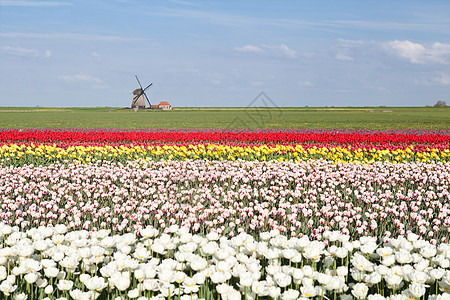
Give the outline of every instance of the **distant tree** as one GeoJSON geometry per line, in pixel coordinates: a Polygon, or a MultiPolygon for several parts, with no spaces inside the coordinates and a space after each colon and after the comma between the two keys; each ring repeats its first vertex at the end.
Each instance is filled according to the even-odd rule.
{"type": "Polygon", "coordinates": [[[439,102],[438,100],[434,106],[435,107],[446,107],[447,105],[445,101],[439,100],[439,102]]]}

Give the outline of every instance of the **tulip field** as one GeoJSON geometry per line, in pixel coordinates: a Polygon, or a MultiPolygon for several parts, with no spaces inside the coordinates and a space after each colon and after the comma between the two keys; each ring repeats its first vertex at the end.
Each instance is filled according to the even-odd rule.
{"type": "Polygon", "coordinates": [[[83,129],[0,129],[0,299],[271,299],[450,299],[450,130],[364,130],[298,129],[260,130],[238,129],[228,130],[180,129],[167,130],[83,129]]]}

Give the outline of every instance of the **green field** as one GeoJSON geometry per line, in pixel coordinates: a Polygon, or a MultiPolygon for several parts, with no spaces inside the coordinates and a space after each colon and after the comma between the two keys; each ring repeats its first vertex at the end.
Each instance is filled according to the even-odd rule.
{"type": "Polygon", "coordinates": [[[415,128],[420,129],[450,129],[450,107],[439,108],[427,107],[392,107],[330,108],[188,108],[176,108],[172,111],[141,110],[136,112],[119,108],[41,108],[19,107],[0,107],[0,128],[124,128],[128,129],[139,128],[269,128],[306,128],[397,129],[415,128]]]}

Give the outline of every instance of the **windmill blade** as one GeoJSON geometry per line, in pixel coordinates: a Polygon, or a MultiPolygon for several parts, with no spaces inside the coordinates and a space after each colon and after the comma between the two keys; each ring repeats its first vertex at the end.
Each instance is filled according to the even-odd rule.
{"type": "Polygon", "coordinates": [[[145,90],[152,86],[153,83],[149,84],[145,89],[142,90],[145,92],[145,90]]]}
{"type": "Polygon", "coordinates": [[[151,108],[151,104],[149,100],[149,99],[145,93],[145,91],[143,94],[145,97],[148,103],[150,108],[151,108]]]}
{"type": "Polygon", "coordinates": [[[135,76],[141,89],[142,90],[143,90],[142,86],[136,74],[135,76]]]}
{"type": "Polygon", "coordinates": [[[139,95],[135,96],[133,99],[132,106],[134,106],[139,98],[139,95]]]}
{"type": "Polygon", "coordinates": [[[137,95],[133,97],[133,100],[132,105],[135,105],[138,100],[142,94],[144,94],[143,90],[141,90],[141,92],[137,95]]]}

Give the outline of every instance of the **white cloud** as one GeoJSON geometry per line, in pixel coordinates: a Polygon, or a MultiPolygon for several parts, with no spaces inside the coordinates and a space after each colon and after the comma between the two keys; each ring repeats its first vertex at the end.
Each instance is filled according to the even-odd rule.
{"type": "Polygon", "coordinates": [[[235,47],[235,50],[240,52],[249,53],[264,53],[265,51],[259,47],[251,45],[246,45],[242,47],[235,47]]]}
{"type": "Polygon", "coordinates": [[[272,49],[274,53],[275,52],[280,53],[285,56],[293,58],[296,56],[296,52],[288,47],[287,45],[283,44],[282,44],[278,46],[268,46],[267,45],[268,49],[272,49]]]}
{"type": "Polygon", "coordinates": [[[422,80],[416,80],[416,83],[423,85],[432,86],[449,86],[450,84],[450,74],[442,72],[441,73],[437,73],[436,75],[426,79],[422,80]]]}
{"type": "Polygon", "coordinates": [[[41,6],[45,7],[54,6],[61,6],[72,5],[71,3],[58,1],[59,2],[53,1],[33,1],[13,0],[3,0],[1,4],[1,5],[8,6],[32,6],[37,7],[41,6]]]}
{"type": "Polygon", "coordinates": [[[426,45],[405,40],[406,41],[401,41],[396,40],[384,44],[388,51],[392,52],[397,55],[408,60],[412,63],[416,64],[435,63],[448,63],[448,59],[450,56],[450,44],[444,44],[437,42],[430,45],[426,45]]]}
{"type": "Polygon", "coordinates": [[[26,57],[51,57],[52,53],[50,50],[40,51],[36,49],[32,49],[19,47],[11,46],[2,46],[4,47],[0,47],[0,50],[6,54],[10,55],[26,57]]]}
{"type": "Polygon", "coordinates": [[[442,85],[446,86],[450,85],[450,75],[447,73],[442,73],[438,76],[436,76],[432,78],[432,82],[433,82],[438,85],[442,85]]]}
{"type": "Polygon", "coordinates": [[[81,81],[94,83],[98,84],[102,82],[102,80],[100,79],[87,74],[79,73],[80,74],[70,75],[63,75],[59,76],[59,79],[66,81],[81,81]]]}
{"type": "Polygon", "coordinates": [[[252,45],[247,45],[240,47],[235,47],[235,50],[240,52],[247,53],[267,54],[270,55],[294,58],[296,57],[296,51],[295,51],[291,49],[285,44],[282,44],[278,45],[262,45],[258,46],[252,45]]]}
{"type": "Polygon", "coordinates": [[[93,51],[90,55],[93,57],[97,59],[101,58],[101,55],[98,53],[94,51],[94,53],[93,51]]]}
{"type": "Polygon", "coordinates": [[[345,53],[344,51],[340,51],[342,52],[339,52],[335,54],[335,58],[342,61],[352,61],[355,59],[349,55],[351,54],[345,53]]]}
{"type": "Polygon", "coordinates": [[[332,47],[332,49],[335,53],[334,57],[338,60],[345,61],[353,61],[354,59],[354,49],[363,47],[367,44],[372,42],[356,40],[350,40],[338,39],[338,41],[337,45],[332,47]]]}

